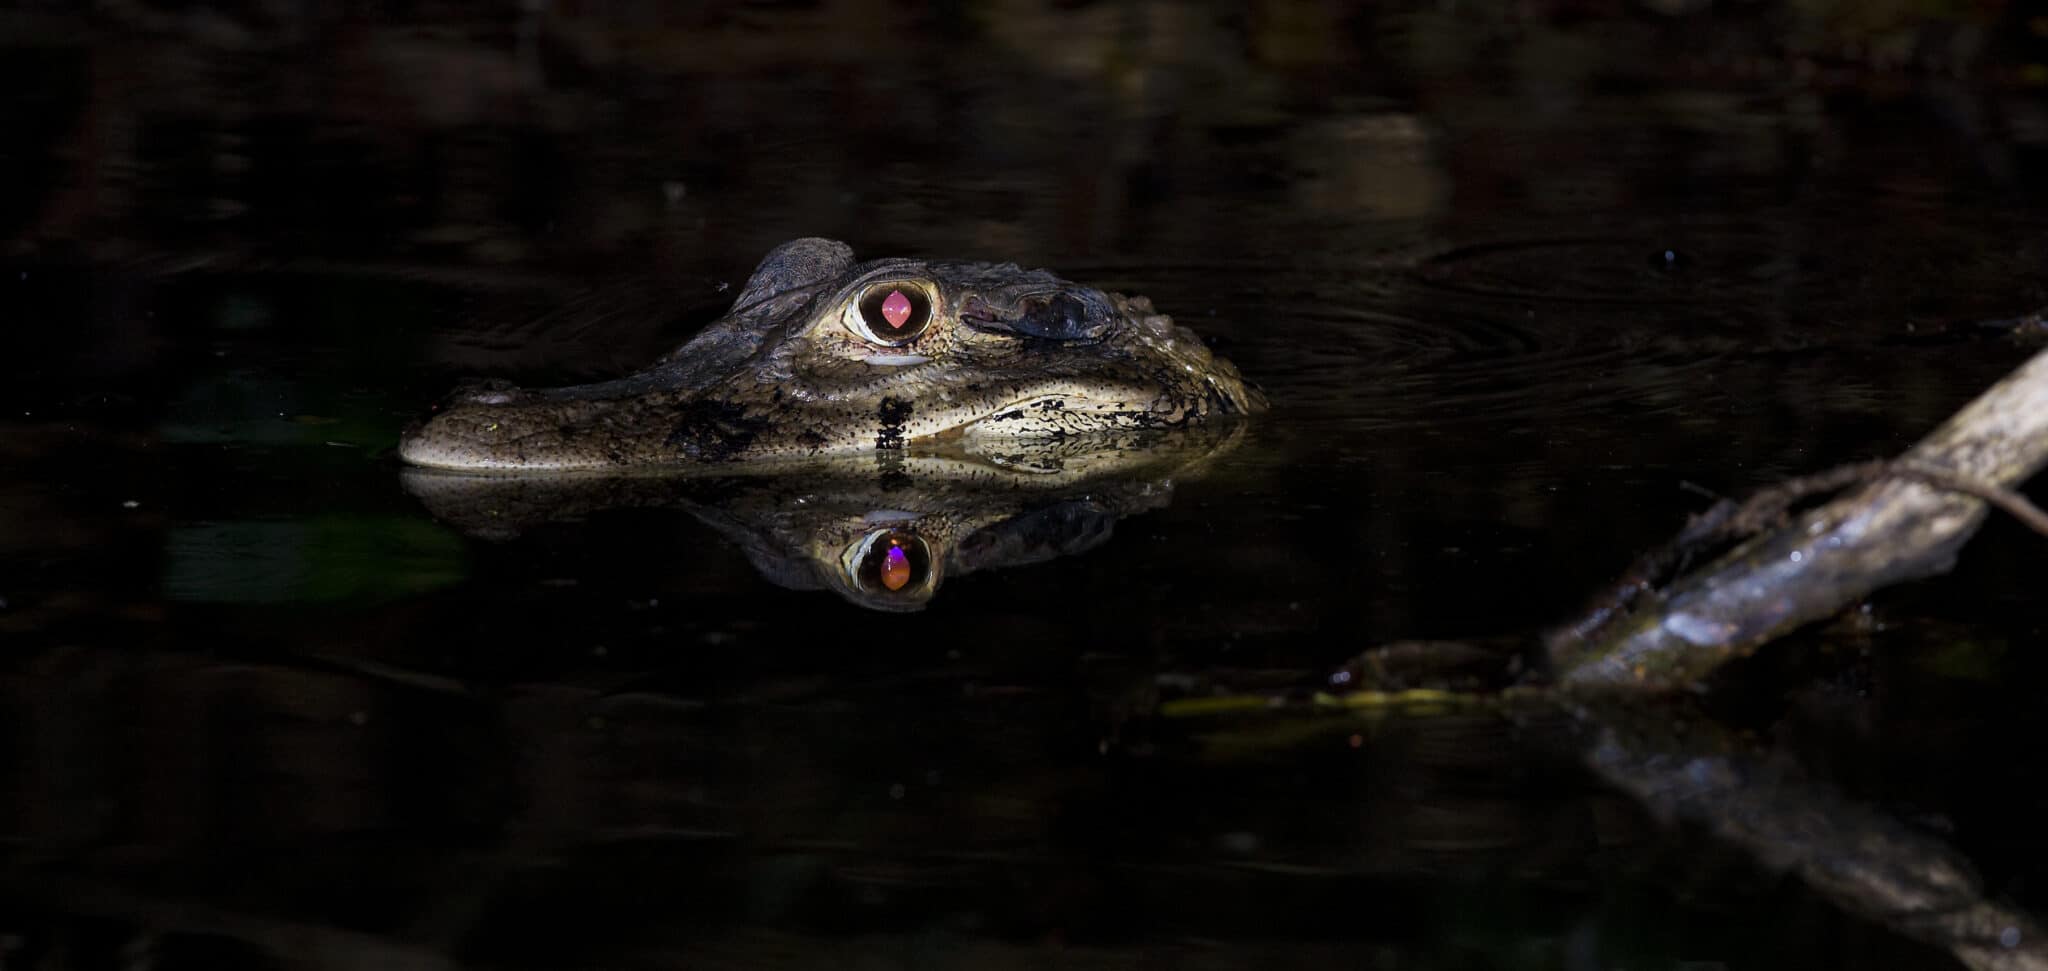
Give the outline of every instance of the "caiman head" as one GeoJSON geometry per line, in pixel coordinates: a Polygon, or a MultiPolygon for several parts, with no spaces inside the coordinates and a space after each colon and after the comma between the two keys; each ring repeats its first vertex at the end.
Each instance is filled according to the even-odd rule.
{"type": "Polygon", "coordinates": [[[536,391],[495,384],[459,390],[438,414],[404,432],[399,455],[417,466],[478,470],[568,470],[821,456],[959,442],[971,447],[1172,427],[1264,409],[1264,397],[1191,332],[1152,310],[1149,300],[1082,287],[1042,271],[1001,264],[885,259],[856,264],[849,246],[809,237],[781,245],[762,261],[732,309],[695,338],[635,375],[596,384],[536,391]]]}

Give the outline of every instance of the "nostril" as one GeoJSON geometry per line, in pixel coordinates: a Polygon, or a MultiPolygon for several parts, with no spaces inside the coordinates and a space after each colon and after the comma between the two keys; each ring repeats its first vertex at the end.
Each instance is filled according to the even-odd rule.
{"type": "Polygon", "coordinates": [[[458,389],[453,396],[458,404],[492,406],[509,404],[518,399],[520,393],[518,388],[507,381],[494,379],[458,389]]]}
{"type": "Polygon", "coordinates": [[[1054,310],[1059,316],[1065,327],[1071,332],[1077,332],[1086,326],[1087,308],[1078,300],[1064,295],[1054,303],[1054,310]]]}
{"type": "Polygon", "coordinates": [[[1033,301],[1016,327],[1020,331],[1038,336],[1060,339],[1076,339],[1095,335],[1090,325],[1088,305],[1070,294],[1062,293],[1046,301],[1033,301]]]}

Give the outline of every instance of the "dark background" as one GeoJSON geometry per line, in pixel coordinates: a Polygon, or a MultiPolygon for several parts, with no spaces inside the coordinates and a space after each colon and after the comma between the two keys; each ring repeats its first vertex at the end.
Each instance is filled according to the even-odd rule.
{"type": "MultiPolygon", "coordinates": [[[[1713,496],[1900,449],[2036,348],[2048,255],[2048,11],[2028,3],[1574,2],[1396,4],[1060,2],[313,4],[0,2],[0,876],[0,965],[34,967],[1366,964],[1377,967],[1946,967],[1945,961],[1683,831],[1666,831],[1513,728],[1482,716],[1225,728],[1152,717],[1162,694],[1311,684],[1364,647],[1407,638],[1524,637],[1558,619],[1713,496]],[[1275,402],[1244,445],[1088,554],[953,580],[922,613],[889,616],[769,583],[721,536],[678,509],[618,509],[488,542],[433,520],[398,484],[397,431],[460,380],[581,381],[636,368],[714,318],[768,247],[803,234],[847,239],[862,254],[1011,260],[1150,297],[1233,359],[1275,402]]],[[[1886,597],[1721,690],[1809,771],[1956,843],[2000,896],[2034,907],[2048,869],[2034,825],[2039,540],[1995,522],[1952,576],[1886,597]]]]}

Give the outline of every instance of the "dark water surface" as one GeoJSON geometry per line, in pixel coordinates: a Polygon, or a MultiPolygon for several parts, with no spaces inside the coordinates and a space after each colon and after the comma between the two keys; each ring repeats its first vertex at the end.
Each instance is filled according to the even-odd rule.
{"type": "MultiPolygon", "coordinates": [[[[0,4],[0,350],[0,967],[1341,966],[1451,968],[1953,967],[1952,959],[1683,827],[1667,828],[1519,727],[1491,716],[1212,721],[1159,717],[1162,696],[1311,687],[1361,649],[1402,639],[1524,638],[1559,620],[1712,497],[1903,448],[2035,349],[2010,322],[2048,306],[2048,104],[2024,10],[1985,21],[1846,25],[1766,4],[1671,17],[1644,8],[1352,14],[1319,7],[1019,2],[918,14],[890,6],[719,5],[676,17],[579,6],[514,19],[303,17],[257,5],[134,5],[90,23],[54,7],[0,4]],[[1235,361],[1274,401],[1235,448],[1114,514],[1067,505],[1003,536],[1038,562],[949,576],[922,611],[889,613],[774,582],[704,507],[607,508],[482,534],[428,514],[391,455],[400,428],[462,379],[565,383],[637,368],[715,317],[769,246],[805,234],[847,239],[859,252],[1016,261],[1151,298],[1235,361]]],[[[1899,591],[1716,686],[1738,728],[1805,772],[1956,846],[1995,898],[2041,914],[2048,850],[2039,833],[2040,540],[1995,520],[1950,576],[1899,591]]]]}

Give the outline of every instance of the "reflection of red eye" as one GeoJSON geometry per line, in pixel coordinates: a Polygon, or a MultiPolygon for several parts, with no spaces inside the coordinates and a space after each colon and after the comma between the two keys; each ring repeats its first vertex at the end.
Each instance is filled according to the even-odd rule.
{"type": "Polygon", "coordinates": [[[927,330],[931,317],[930,301],[922,289],[911,285],[878,284],[869,288],[859,301],[858,308],[865,336],[873,341],[892,346],[908,343],[927,330]]]}
{"type": "Polygon", "coordinates": [[[916,594],[928,583],[931,569],[931,553],[925,542],[913,533],[898,529],[885,529],[873,534],[863,544],[855,567],[857,586],[872,594],[916,594]]]}
{"type": "Polygon", "coordinates": [[[912,572],[908,556],[899,544],[892,542],[885,554],[880,573],[882,584],[892,591],[900,590],[910,581],[912,572]]]}

